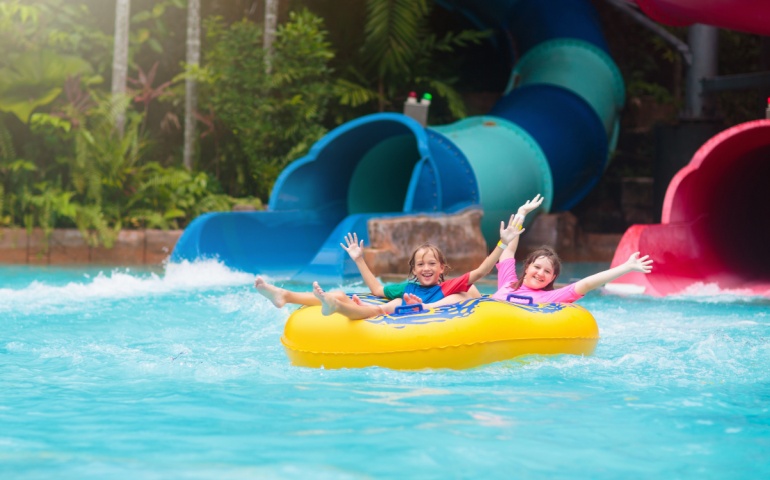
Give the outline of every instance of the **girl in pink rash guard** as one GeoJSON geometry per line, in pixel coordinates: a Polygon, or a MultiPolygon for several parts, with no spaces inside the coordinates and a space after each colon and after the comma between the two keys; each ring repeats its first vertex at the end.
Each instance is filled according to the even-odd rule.
{"type": "MultiPolygon", "coordinates": [[[[524,262],[523,277],[517,278],[515,256],[519,240],[518,236],[507,245],[496,266],[498,270],[498,291],[491,297],[498,300],[507,301],[510,294],[531,297],[534,303],[571,303],[577,301],[590,291],[627,273],[636,271],[648,274],[652,269],[653,260],[646,256],[639,258],[639,252],[633,253],[625,263],[610,269],[595,274],[559,289],[554,289],[554,283],[560,272],[561,262],[557,254],[550,247],[544,246],[530,253],[524,262]]],[[[520,207],[515,217],[515,221],[522,224],[526,215],[538,207],[543,199],[537,196],[533,202],[528,202],[520,207]]],[[[510,301],[519,302],[523,300],[512,297],[510,301]]]]}
{"type": "MultiPolygon", "coordinates": [[[[550,247],[542,247],[532,252],[526,259],[524,263],[524,270],[522,278],[517,278],[514,255],[518,241],[513,241],[503,253],[497,266],[498,272],[498,290],[491,298],[506,301],[509,295],[513,294],[531,297],[534,303],[571,303],[581,298],[590,291],[627,273],[634,271],[650,273],[653,261],[647,256],[639,258],[639,252],[633,253],[624,264],[615,267],[598,273],[561,288],[554,289],[554,283],[560,272],[561,264],[559,257],[550,247]]],[[[514,297],[511,301],[518,301],[514,297]]]]}
{"type": "MultiPolygon", "coordinates": [[[[562,288],[554,289],[554,283],[560,272],[561,262],[557,254],[549,247],[545,246],[531,253],[525,261],[522,279],[517,277],[514,257],[518,246],[520,235],[517,235],[505,246],[497,264],[498,274],[498,291],[491,297],[497,300],[507,301],[510,294],[532,297],[533,303],[572,303],[581,298],[590,291],[627,273],[634,271],[649,273],[652,269],[653,260],[646,256],[639,258],[639,252],[633,253],[624,264],[595,274],[562,288]]],[[[519,208],[512,222],[517,225],[522,225],[527,214],[538,208],[544,200],[539,194],[532,200],[527,202],[519,208]]],[[[464,299],[457,295],[452,295],[425,306],[432,307],[454,303],[464,299]]],[[[411,303],[421,302],[419,298],[404,298],[411,303]]],[[[521,299],[510,298],[512,302],[521,302],[521,299]]]]}

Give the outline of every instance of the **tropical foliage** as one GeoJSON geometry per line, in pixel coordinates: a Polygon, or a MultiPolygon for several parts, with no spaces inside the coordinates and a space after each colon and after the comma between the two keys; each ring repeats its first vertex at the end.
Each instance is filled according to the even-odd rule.
{"type": "Polygon", "coordinates": [[[93,244],[110,244],[120,228],[179,228],[204,211],[230,209],[236,202],[257,205],[268,196],[277,175],[289,162],[302,156],[329,128],[364,109],[392,109],[410,89],[424,88],[443,98],[454,116],[464,115],[462,101],[432,55],[479,42],[486,34],[468,31],[437,36],[427,26],[432,4],[426,0],[367,0],[366,19],[358,26],[364,39],[356,60],[339,73],[330,67],[335,56],[321,18],[294,3],[284,12],[267,51],[263,50],[263,23],[275,10],[265,11],[264,18],[236,3],[200,2],[200,16],[205,22],[200,65],[182,63],[186,0],[131,0],[126,95],[108,93],[112,74],[115,5],[101,0],[43,0],[36,2],[10,0],[0,3],[0,44],[5,48],[0,63],[0,226],[53,227],[78,227],[93,244]],[[198,152],[183,168],[180,163],[184,85],[192,78],[197,86],[198,152]],[[337,105],[335,115],[328,114],[330,104],[337,105]]]}
{"type": "Polygon", "coordinates": [[[214,156],[215,168],[230,195],[242,195],[254,192],[263,199],[267,196],[277,175],[288,162],[302,156],[326,131],[322,124],[332,95],[329,62],[333,56],[320,18],[305,10],[290,13],[289,21],[278,27],[268,74],[264,50],[254,47],[261,44],[263,34],[261,26],[245,19],[228,26],[218,17],[210,19],[205,26],[209,46],[204,57],[205,65],[199,72],[201,108],[214,113],[218,147],[214,156]]]}
{"type": "MultiPolygon", "coordinates": [[[[461,29],[460,23],[435,24],[442,11],[434,0],[287,0],[280,2],[278,27],[267,54],[263,49],[263,23],[272,13],[266,2],[244,1],[131,0],[126,95],[111,95],[115,2],[111,0],[5,0],[0,3],[0,217],[0,227],[78,227],[94,243],[109,244],[119,228],[181,228],[202,212],[229,209],[238,202],[258,206],[267,198],[278,173],[291,161],[301,157],[328,129],[357,116],[378,111],[398,111],[409,91],[432,92],[431,120],[439,123],[465,116],[461,80],[471,83],[455,62],[465,61],[468,52],[492,33],[461,29]],[[186,57],[187,8],[191,6],[205,28],[199,56],[186,57]],[[185,111],[185,84],[196,84],[198,102],[185,111]],[[191,123],[194,114],[197,134],[183,143],[183,124],[191,123]],[[123,129],[115,128],[120,113],[125,115],[123,129]]],[[[612,17],[603,24],[632,98],[674,106],[681,100],[681,63],[670,47],[599,2],[599,14],[612,17]]],[[[725,31],[721,33],[720,71],[726,74],[760,70],[762,43],[759,37],[725,31]]],[[[723,93],[717,100],[731,124],[755,116],[757,91],[723,93]]],[[[650,153],[640,149],[632,154],[649,166],[650,153]]]]}
{"type": "MultiPolygon", "coordinates": [[[[175,166],[164,166],[152,159],[153,142],[147,133],[150,107],[169,87],[170,81],[155,85],[157,62],[147,71],[136,65],[136,78],[130,79],[129,95],[117,96],[106,94],[100,71],[108,71],[109,62],[102,62],[103,56],[77,55],[96,51],[102,36],[91,35],[77,41],[70,32],[82,32],[78,17],[90,18],[82,5],[76,7],[57,0],[48,0],[35,7],[25,6],[17,1],[0,4],[0,39],[14,46],[0,62],[0,152],[0,226],[42,227],[48,233],[55,227],[78,227],[91,244],[111,245],[121,228],[178,228],[205,211],[230,209],[236,200],[222,194],[218,183],[205,172],[192,173],[175,166]],[[115,125],[120,116],[125,116],[123,131],[115,125]],[[90,64],[85,58],[97,58],[102,63],[90,64]]],[[[177,0],[155,4],[151,11],[135,15],[134,23],[157,21],[167,6],[181,2],[177,0]]],[[[152,37],[140,31],[132,43],[135,52],[147,45],[156,50],[152,37]]],[[[240,203],[255,202],[247,198],[240,203]]]]}
{"type": "Polygon", "coordinates": [[[451,85],[457,80],[451,73],[442,71],[435,57],[439,53],[451,53],[460,48],[479,43],[491,33],[475,30],[450,31],[440,37],[428,28],[428,20],[434,2],[427,0],[367,0],[367,11],[364,29],[365,37],[361,52],[361,60],[358,66],[351,66],[336,83],[336,90],[342,104],[353,107],[369,104],[376,104],[378,111],[392,110],[404,101],[408,92],[417,89],[429,91],[446,102],[451,114],[456,118],[465,117],[465,107],[460,95],[451,85]]]}

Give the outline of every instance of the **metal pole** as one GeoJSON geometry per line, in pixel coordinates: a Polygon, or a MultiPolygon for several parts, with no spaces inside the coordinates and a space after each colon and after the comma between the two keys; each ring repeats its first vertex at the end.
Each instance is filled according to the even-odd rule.
{"type": "Polygon", "coordinates": [[[702,80],[717,76],[718,31],[717,27],[695,24],[688,29],[688,41],[693,57],[692,64],[687,73],[684,117],[698,119],[712,116],[714,109],[713,99],[705,95],[702,80]]]}
{"type": "Polygon", "coordinates": [[[677,50],[683,59],[688,68],[692,65],[692,53],[689,46],[663,27],[649,18],[638,10],[638,7],[632,7],[628,1],[622,0],[605,0],[611,5],[618,9],[630,17],[635,21],[649,30],[653,32],[677,50]]]}

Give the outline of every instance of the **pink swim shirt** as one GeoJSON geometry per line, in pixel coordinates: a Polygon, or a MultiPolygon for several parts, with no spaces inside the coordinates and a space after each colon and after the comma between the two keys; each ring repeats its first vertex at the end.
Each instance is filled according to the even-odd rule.
{"type": "MultiPolygon", "coordinates": [[[[512,286],[518,279],[516,272],[515,258],[509,258],[498,263],[496,266],[498,270],[498,291],[491,297],[498,300],[506,301],[508,295],[512,293],[525,296],[532,297],[534,303],[571,303],[584,297],[575,291],[575,284],[573,283],[561,288],[548,291],[544,290],[534,290],[523,285],[517,290],[513,290],[512,286]]],[[[511,299],[515,302],[521,302],[521,300],[511,299]]]]}

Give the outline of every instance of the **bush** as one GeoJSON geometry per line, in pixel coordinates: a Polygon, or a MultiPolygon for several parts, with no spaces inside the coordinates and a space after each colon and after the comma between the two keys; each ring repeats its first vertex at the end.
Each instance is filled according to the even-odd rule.
{"type": "Polygon", "coordinates": [[[220,17],[206,22],[207,38],[210,45],[204,56],[205,65],[198,74],[201,84],[200,106],[213,112],[216,122],[219,148],[215,155],[216,169],[224,186],[231,195],[254,195],[266,199],[279,172],[291,161],[305,154],[313,144],[325,134],[322,124],[332,92],[329,63],[333,56],[320,18],[306,10],[291,12],[289,22],[279,26],[268,73],[266,66],[266,54],[259,46],[262,41],[262,28],[246,19],[226,27],[220,17]]]}

